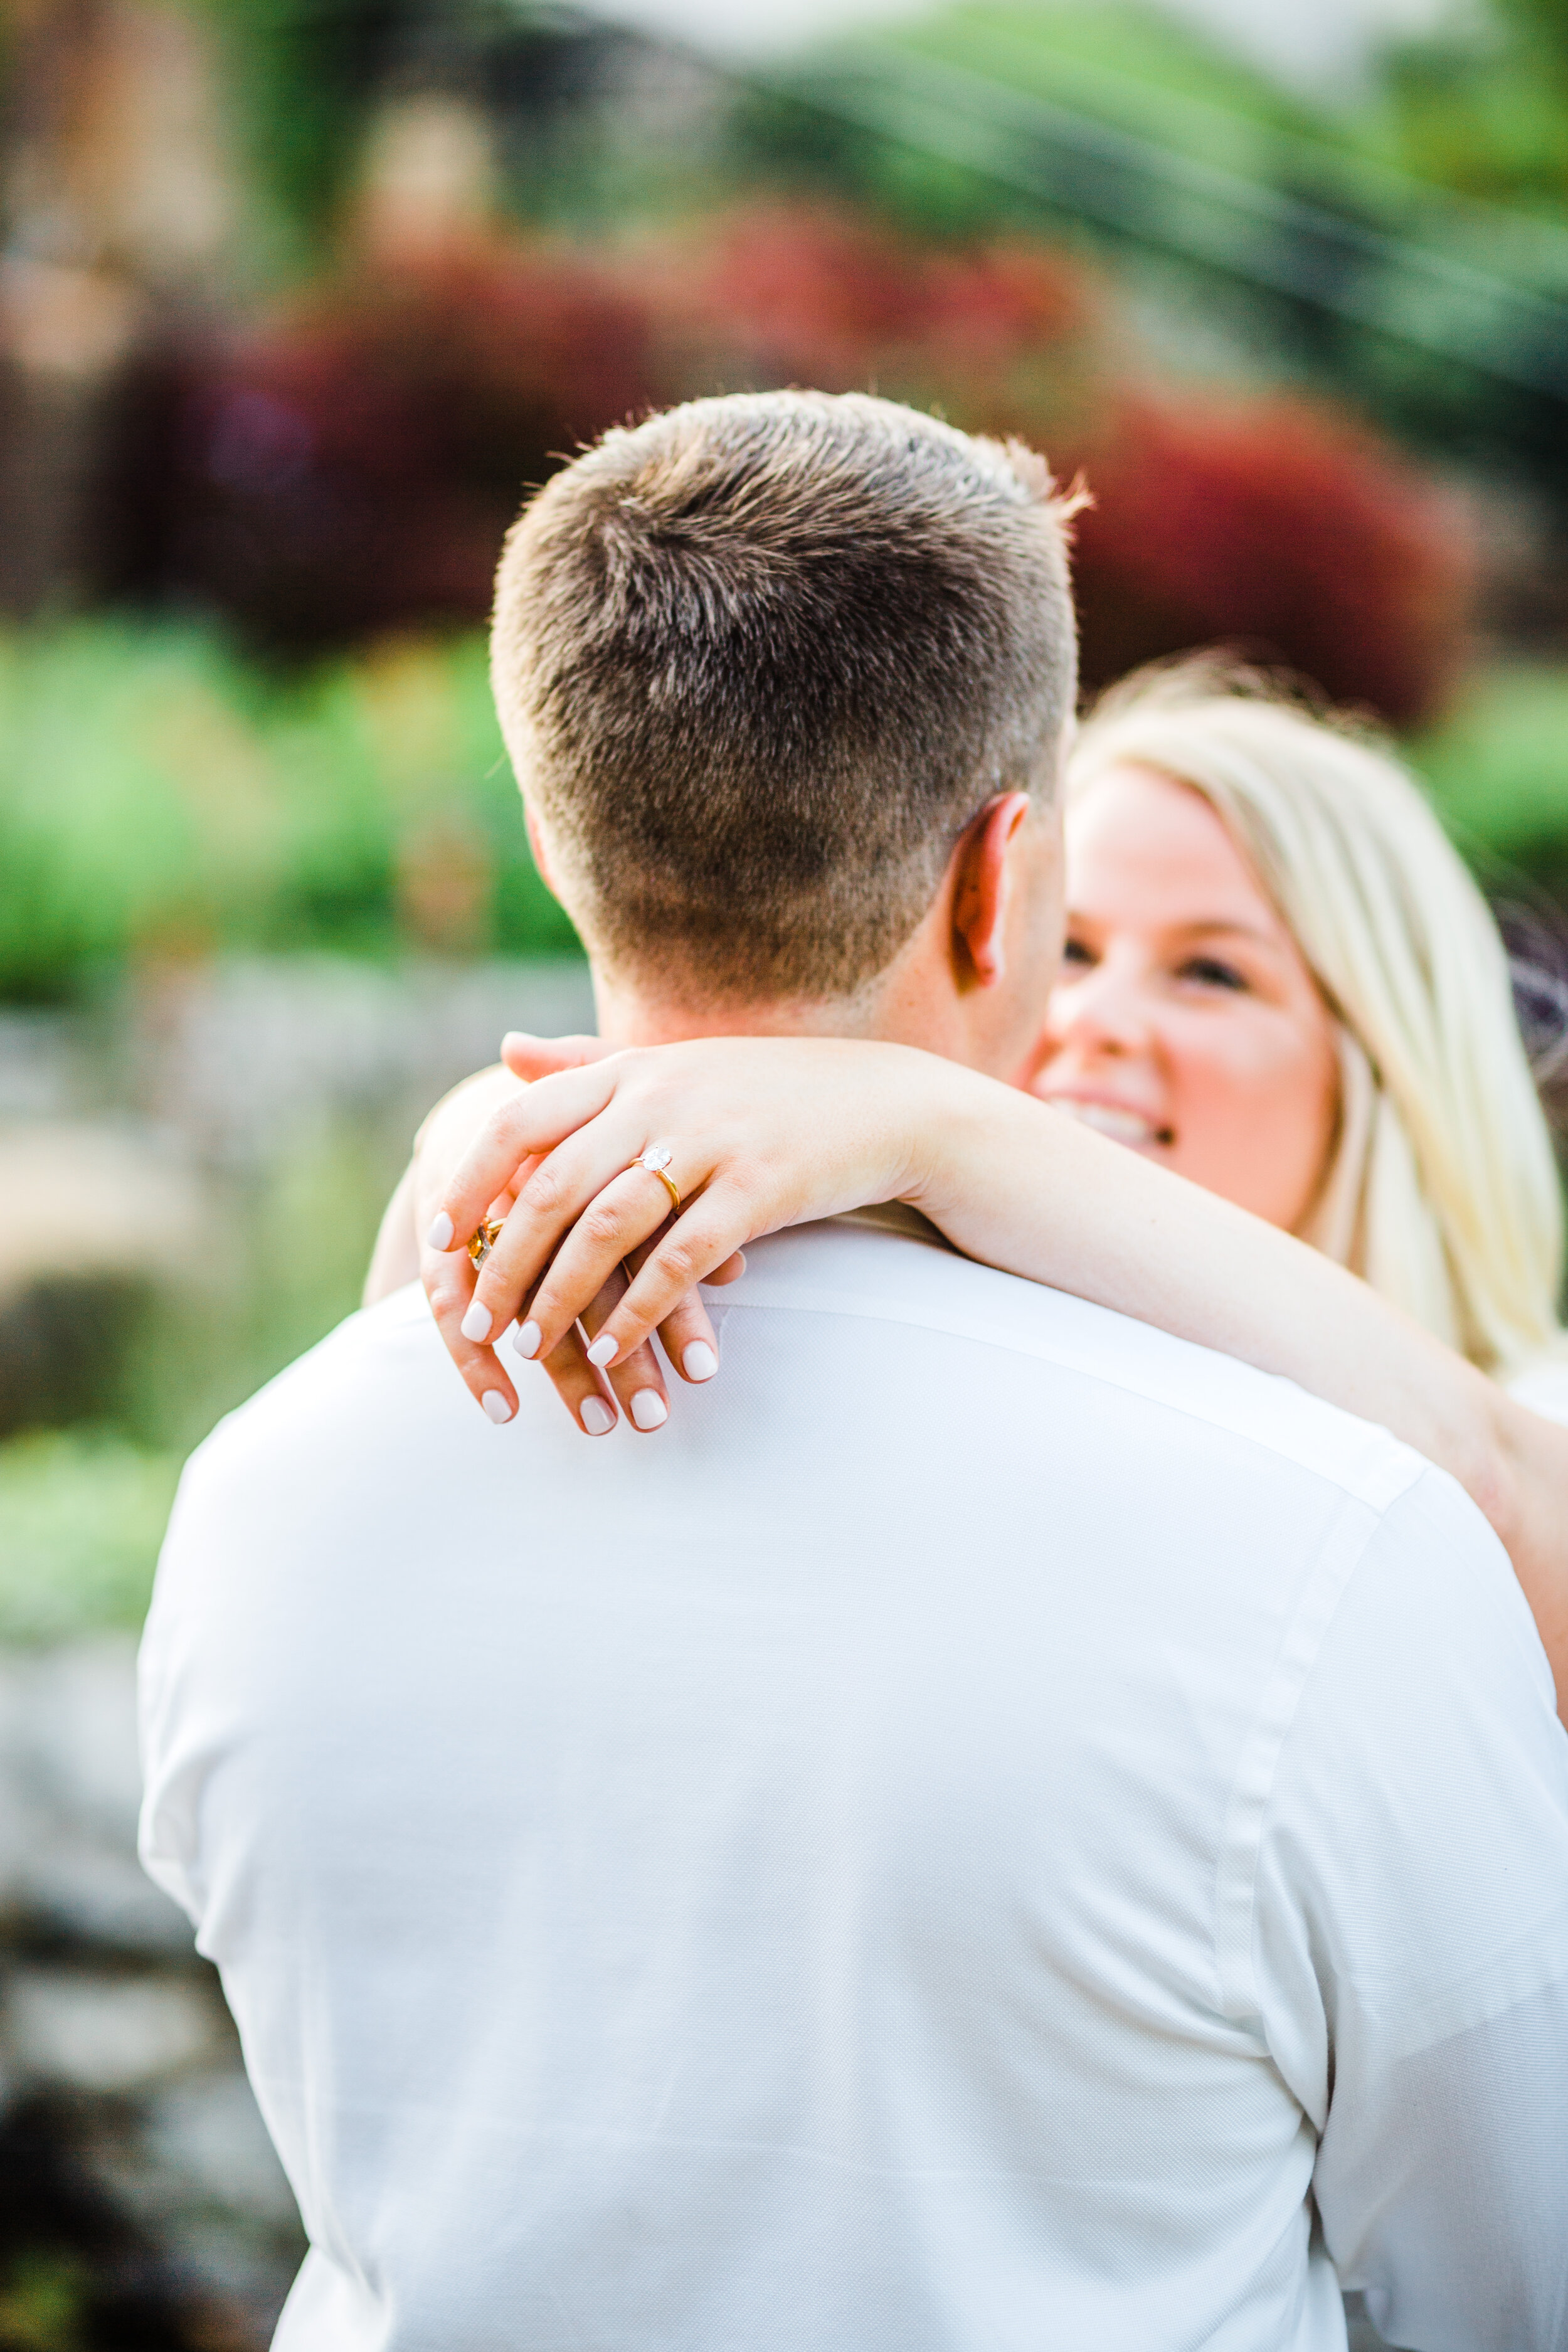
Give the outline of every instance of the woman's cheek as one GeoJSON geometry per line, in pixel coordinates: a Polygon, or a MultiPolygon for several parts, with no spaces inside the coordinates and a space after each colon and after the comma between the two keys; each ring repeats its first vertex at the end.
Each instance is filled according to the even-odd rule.
{"type": "Polygon", "coordinates": [[[1214,1023],[1206,1031],[1184,1038],[1172,1058],[1175,1144],[1168,1163],[1192,1180],[1277,1224],[1289,1228],[1303,1215],[1321,1176],[1331,1129],[1332,1098],[1325,1104],[1317,1055],[1303,1049],[1308,1041],[1246,1019],[1214,1023]]]}

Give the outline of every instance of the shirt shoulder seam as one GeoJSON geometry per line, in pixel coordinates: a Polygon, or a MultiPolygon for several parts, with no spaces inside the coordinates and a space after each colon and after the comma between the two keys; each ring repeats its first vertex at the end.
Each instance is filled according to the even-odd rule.
{"type": "MultiPolygon", "coordinates": [[[[1286,1630],[1242,1747],[1228,1798],[1216,1871],[1215,1941],[1218,2004],[1222,2013],[1238,2021],[1262,2017],[1253,1956],[1258,1877],[1265,1822],[1281,1756],[1335,1616],[1385,1518],[1385,1511],[1370,1508],[1350,1495],[1319,1547],[1311,1572],[1286,1630]]],[[[1432,1465],[1422,1463],[1405,1492],[1434,1473],[1432,1465]]]]}

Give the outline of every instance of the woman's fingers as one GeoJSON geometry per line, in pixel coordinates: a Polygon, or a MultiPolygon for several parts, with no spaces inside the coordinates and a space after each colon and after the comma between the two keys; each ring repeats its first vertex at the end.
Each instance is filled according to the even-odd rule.
{"type": "Polygon", "coordinates": [[[500,1049],[503,1063],[517,1076],[530,1082],[565,1069],[582,1066],[605,1057],[613,1049],[596,1036],[579,1034],[545,1038],[524,1033],[508,1032],[500,1049]]]}
{"type": "MultiPolygon", "coordinates": [[[[741,1190],[720,1181],[658,1236],[626,1293],[608,1316],[596,1336],[594,1356],[607,1368],[646,1341],[651,1332],[668,1322],[675,1322],[675,1339],[668,1350],[688,1380],[705,1376],[701,1360],[689,1369],[682,1357],[692,1337],[713,1344],[710,1325],[704,1330],[678,1318],[678,1312],[712,1269],[725,1265],[751,1233],[749,1201],[741,1190]]],[[[593,1262],[592,1254],[575,1255],[579,1227],[571,1234],[538,1286],[530,1312],[547,1336],[565,1326],[593,1262]]]]}
{"type": "MultiPolygon", "coordinates": [[[[574,1320],[584,1315],[617,1265],[632,1258],[665,1224],[670,1216],[669,1201],[657,1180],[643,1168],[627,1167],[588,1199],[558,1242],[530,1230],[526,1199],[521,1197],[497,1245],[498,1255],[517,1230],[522,1279],[532,1294],[528,1316],[541,1345],[547,1349],[574,1320]]],[[[498,1286],[497,1297],[502,1300],[510,1294],[498,1286]]],[[[515,1266],[509,1270],[511,1281],[518,1277],[515,1266]]]]}
{"type": "MultiPolygon", "coordinates": [[[[652,1345],[647,1343],[621,1355],[607,1375],[609,1385],[635,1429],[647,1434],[660,1427],[668,1417],[668,1399],[663,1374],[652,1345]]],[[[584,1313],[581,1322],[591,1342],[627,1288],[625,1272],[618,1268],[584,1313]]]]}
{"type": "Polygon", "coordinates": [[[544,1297],[545,1313],[531,1310],[533,1328],[546,1349],[584,1313],[618,1264],[663,1223],[670,1210],[669,1193],[658,1176],[633,1160],[626,1129],[618,1115],[596,1118],[549,1154],[519,1188],[517,1200],[480,1270],[468,1338],[483,1339],[486,1316],[492,1332],[519,1312],[521,1299],[564,1265],[571,1311],[562,1308],[563,1285],[555,1280],[544,1297]]]}
{"type": "Polygon", "coordinates": [[[646,1175],[623,1172],[600,1192],[588,1185],[558,1202],[544,1231],[521,1195],[506,1218],[480,1271],[464,1331],[468,1339],[481,1339],[500,1330],[515,1317],[519,1323],[519,1352],[530,1359],[548,1352],[577,1320],[584,1317],[625,1259],[657,1230],[668,1214],[668,1202],[646,1175]],[[552,1260],[555,1234],[564,1224],[566,1237],[552,1260]]]}
{"type": "Polygon", "coordinates": [[[612,1384],[587,1360],[584,1336],[574,1326],[543,1360],[542,1368],[578,1427],[588,1436],[607,1435],[619,1420],[612,1384]]]}
{"type": "MultiPolygon", "coordinates": [[[[698,1385],[712,1378],[719,1367],[717,1337],[699,1290],[692,1288],[658,1325],[658,1337],[665,1354],[683,1380],[698,1385]]],[[[596,1316],[595,1328],[598,1335],[657,1244],[657,1234],[628,1255],[616,1283],[601,1295],[604,1311],[596,1316]]],[[[613,1381],[618,1377],[621,1362],[640,1357],[650,1346],[644,1340],[626,1360],[617,1355],[609,1375],[613,1381]]],[[[728,1264],[744,1267],[738,1252],[728,1264]]]]}
{"type": "MultiPolygon", "coordinates": [[[[517,1392],[502,1361],[506,1351],[468,1338],[462,1322],[472,1305],[473,1271],[466,1255],[426,1251],[422,1265],[424,1283],[441,1337],[470,1393],[489,1420],[499,1425],[512,1420],[517,1409],[517,1392]]],[[[584,1335],[574,1325],[542,1360],[542,1367],[579,1427],[588,1435],[608,1434],[618,1420],[614,1387],[588,1360],[584,1335]]],[[[637,1372],[632,1358],[623,1385],[629,1399],[637,1372]]]]}
{"type": "MultiPolygon", "coordinates": [[[[658,1326],[659,1339],[667,1356],[686,1381],[699,1385],[711,1379],[720,1368],[716,1334],[698,1291],[689,1291],[658,1326]]],[[[620,1360],[618,1356],[609,1373],[613,1381],[617,1375],[620,1360]]],[[[647,1348],[646,1341],[632,1352],[639,1357],[647,1348]]]]}
{"type": "Polygon", "coordinates": [[[440,1335],[458,1371],[477,1402],[490,1420],[498,1424],[511,1421],[517,1409],[517,1392],[492,1347],[473,1341],[462,1327],[472,1302],[473,1272],[466,1255],[441,1254],[426,1249],[421,1253],[421,1276],[440,1335]]]}
{"type": "Polygon", "coordinates": [[[479,1223],[488,1202],[511,1183],[521,1161],[553,1152],[564,1140],[589,1130],[614,1094],[614,1078],[604,1063],[549,1076],[506,1100],[486,1118],[432,1205],[432,1217],[420,1241],[435,1250],[460,1250],[479,1223]]]}
{"type": "MultiPolygon", "coordinates": [[[[580,1428],[591,1435],[607,1434],[616,1423],[618,1403],[637,1430],[650,1433],[668,1419],[669,1392],[650,1337],[656,1326],[667,1353],[684,1381],[700,1385],[719,1369],[716,1336],[694,1284],[705,1276],[689,1273],[678,1291],[681,1270],[716,1259],[708,1275],[731,1281],[744,1269],[743,1256],[730,1248],[726,1229],[705,1237],[689,1212],[690,1234],[662,1255],[658,1230],[630,1253],[640,1289],[628,1308],[628,1276],[618,1257],[573,1316],[563,1302],[576,1298],[593,1276],[584,1270],[605,1247],[619,1247],[621,1225],[576,1266],[551,1267],[550,1279],[562,1286],[554,1300],[521,1299],[519,1328],[508,1334],[510,1316],[479,1339],[472,1315],[478,1286],[466,1253],[423,1252],[421,1275],[442,1339],[475,1401],[494,1423],[513,1418],[519,1399],[504,1360],[512,1352],[542,1369],[580,1428]],[[590,1359],[607,1346],[615,1350],[609,1368],[590,1359]],[[541,1330],[540,1317],[549,1325],[549,1342],[541,1330]],[[641,1279],[652,1265],[653,1280],[641,1279]]],[[[623,1228],[635,1233],[647,1210],[623,1228]]]]}

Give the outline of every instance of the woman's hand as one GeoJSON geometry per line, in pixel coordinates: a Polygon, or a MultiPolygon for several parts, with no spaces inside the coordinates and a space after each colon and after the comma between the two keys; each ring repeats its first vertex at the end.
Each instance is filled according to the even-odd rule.
{"type": "MultiPolygon", "coordinates": [[[[495,1068],[464,1083],[439,1104],[422,1128],[411,1167],[398,1191],[407,1228],[407,1246],[445,1343],[469,1391],[492,1422],[510,1421],[516,1409],[516,1391],[495,1345],[506,1327],[493,1324],[483,1339],[473,1314],[475,1270],[466,1249],[436,1253],[422,1238],[431,1223],[432,1209],[486,1118],[521,1093],[510,1073],[495,1068]]],[[[574,1326],[540,1362],[579,1427],[591,1436],[609,1433],[623,1407],[635,1428],[650,1433],[668,1416],[668,1396],[658,1356],[647,1344],[625,1354],[608,1376],[587,1360],[588,1339],[574,1326]]],[[[718,1369],[714,1333],[700,1297],[693,1294],[667,1317],[659,1331],[666,1349],[686,1380],[700,1381],[718,1369]]],[[[597,1041],[519,1039],[510,1040],[527,1066],[574,1066],[597,1041]]],[[[627,1275],[618,1266],[582,1313],[591,1339],[626,1289],[627,1275]]],[[[489,1218],[503,1217],[531,1162],[511,1171],[486,1210],[489,1218]]],[[[384,1230],[375,1260],[390,1264],[395,1255],[384,1230]]],[[[367,1304],[384,1290],[367,1288],[367,1304]]]]}
{"type": "MultiPolygon", "coordinates": [[[[451,1267],[467,1266],[467,1240],[509,1187],[516,1196],[476,1283],[459,1333],[499,1332],[516,1318],[519,1353],[550,1362],[581,1317],[596,1324],[586,1366],[621,1370],[658,1329],[670,1351],[669,1326],[690,1307],[697,1285],[738,1274],[737,1254],[745,1243],[781,1227],[909,1193],[921,1181],[921,1135],[941,1129],[943,1097],[955,1087],[989,1083],[911,1048],[830,1039],[709,1039],[599,1055],[518,1090],[491,1108],[449,1183],[418,1205],[432,1209],[424,1245],[451,1267]],[[635,1269],[629,1288],[600,1315],[593,1311],[624,1262],[635,1269]],[[648,1152],[669,1154],[662,1172],[642,1162],[648,1152]],[[681,1195],[676,1213],[665,1177],[681,1195]]],[[[542,1059],[537,1041],[507,1041],[508,1064],[533,1070],[542,1059]]],[[[471,1388],[486,1375],[453,1350],[471,1388]]],[[[678,1335],[671,1360],[691,1373],[678,1335]]]]}

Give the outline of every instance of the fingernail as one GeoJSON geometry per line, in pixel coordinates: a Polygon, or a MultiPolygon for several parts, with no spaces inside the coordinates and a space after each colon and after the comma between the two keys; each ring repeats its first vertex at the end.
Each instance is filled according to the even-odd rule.
{"type": "Polygon", "coordinates": [[[475,1299],[461,1320],[460,1328],[462,1335],[470,1341],[482,1342],[489,1337],[492,1323],[491,1313],[480,1302],[475,1299]]]}
{"type": "Polygon", "coordinates": [[[451,1217],[447,1213],[442,1212],[434,1219],[427,1234],[427,1246],[436,1251],[444,1252],[451,1246],[455,1230],[451,1217]]]}
{"type": "Polygon", "coordinates": [[[658,1392],[650,1389],[637,1393],[631,1400],[629,1409],[632,1419],[639,1430],[649,1431],[660,1426],[668,1418],[668,1407],[658,1392]]]}
{"type": "Polygon", "coordinates": [[[617,1352],[617,1342],[612,1334],[604,1333],[586,1350],[587,1361],[598,1368],[605,1367],[613,1361],[617,1352]]]}
{"type": "Polygon", "coordinates": [[[700,1382],[712,1379],[718,1369],[718,1360],[712,1348],[706,1341],[695,1340],[688,1345],[682,1354],[682,1367],[686,1376],[690,1381],[700,1382]]]}
{"type": "Polygon", "coordinates": [[[509,1422],[512,1416],[513,1408],[500,1391],[492,1390],[483,1393],[481,1400],[482,1409],[492,1423],[499,1425],[509,1422]]]}
{"type": "Polygon", "coordinates": [[[615,1425],[616,1417],[600,1397],[593,1396],[585,1400],[580,1409],[580,1417],[583,1425],[588,1433],[597,1435],[607,1433],[615,1425]]]}
{"type": "Polygon", "coordinates": [[[516,1352],[525,1360],[531,1360],[536,1356],[541,1343],[542,1335],[540,1326],[531,1318],[520,1326],[515,1334],[513,1344],[516,1352]]]}

